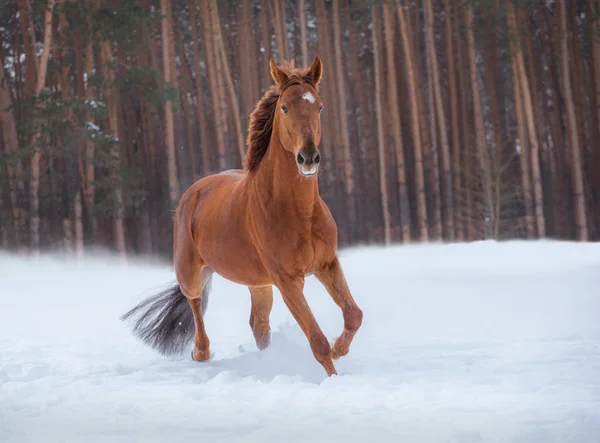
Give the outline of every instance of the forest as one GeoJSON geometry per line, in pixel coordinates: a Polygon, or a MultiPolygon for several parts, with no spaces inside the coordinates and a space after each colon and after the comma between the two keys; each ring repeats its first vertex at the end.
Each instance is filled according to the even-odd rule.
{"type": "Polygon", "coordinates": [[[120,255],[171,256],[173,214],[182,192],[199,178],[231,168],[242,168],[250,113],[272,82],[268,60],[306,66],[319,54],[325,69],[319,92],[323,103],[319,190],[337,222],[340,246],[434,242],[549,238],[578,241],[600,241],[600,174],[592,172],[600,167],[600,0],[5,0],[0,7],[0,249],[37,254],[49,250],[84,255],[87,250],[107,249],[120,255]]]}

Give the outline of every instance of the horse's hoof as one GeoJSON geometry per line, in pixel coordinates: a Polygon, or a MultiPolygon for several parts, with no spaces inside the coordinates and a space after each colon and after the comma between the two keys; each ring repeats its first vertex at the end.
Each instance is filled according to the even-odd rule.
{"type": "Polygon", "coordinates": [[[331,355],[332,360],[334,360],[334,361],[340,358],[340,355],[336,352],[335,348],[336,340],[332,341],[334,342],[330,342],[331,350],[330,357],[331,355]]]}
{"type": "Polygon", "coordinates": [[[192,350],[191,354],[192,360],[199,362],[206,361],[210,359],[211,355],[210,350],[202,351],[198,351],[195,356],[194,350],[192,350]]]}
{"type": "Polygon", "coordinates": [[[340,346],[338,345],[337,340],[332,344],[331,356],[332,360],[338,360],[339,358],[344,356],[348,354],[349,350],[349,348],[340,350],[340,346]]]}
{"type": "Polygon", "coordinates": [[[339,353],[334,350],[336,349],[332,349],[331,356],[332,360],[338,360],[342,355],[339,353]]]}

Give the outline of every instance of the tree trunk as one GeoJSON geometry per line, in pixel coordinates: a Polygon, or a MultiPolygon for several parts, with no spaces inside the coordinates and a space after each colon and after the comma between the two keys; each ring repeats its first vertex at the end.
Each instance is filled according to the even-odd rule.
{"type": "MultiPolygon", "coordinates": [[[[31,160],[30,184],[29,188],[30,206],[30,246],[32,254],[36,257],[40,252],[40,239],[39,228],[40,224],[39,205],[39,190],[40,172],[41,152],[37,146],[40,141],[41,134],[39,130],[34,135],[31,141],[31,145],[34,150],[31,160]]],[[[55,0],[49,0],[46,9],[44,23],[44,34],[43,49],[39,64],[39,68],[36,81],[35,94],[36,96],[40,94],[46,82],[46,75],[52,37],[52,17],[55,0]]],[[[36,57],[35,52],[27,55],[29,56],[36,57]]],[[[31,29],[24,29],[24,33],[29,32],[31,29]]],[[[30,15],[30,9],[25,12],[30,15]]],[[[35,46],[35,40],[33,42],[35,46]]]]}
{"type": "Polygon", "coordinates": [[[104,77],[107,84],[106,88],[109,129],[115,139],[112,144],[110,151],[111,161],[111,183],[114,187],[113,226],[114,244],[117,252],[121,258],[126,258],[126,252],[123,193],[120,172],[121,158],[119,132],[119,101],[118,92],[115,80],[115,72],[111,65],[113,60],[113,55],[110,41],[104,40],[101,45],[101,62],[103,66],[104,77]]]}
{"type": "Polygon", "coordinates": [[[560,50],[560,58],[563,88],[563,92],[567,117],[567,124],[572,161],[573,197],[575,205],[576,238],[580,241],[589,241],[586,213],[585,189],[584,188],[579,137],[577,133],[578,126],[575,113],[569,68],[569,45],[570,37],[567,26],[567,14],[565,1],[558,2],[560,50]]]}
{"type": "MultiPolygon", "coordinates": [[[[457,31],[457,70],[459,75],[457,81],[460,93],[460,98],[459,102],[461,119],[460,120],[460,128],[462,151],[459,161],[462,161],[462,167],[459,175],[462,187],[460,188],[461,194],[461,210],[463,222],[465,226],[465,240],[472,241],[476,239],[476,234],[472,216],[473,212],[473,194],[471,189],[473,170],[471,156],[473,137],[469,127],[469,118],[465,118],[470,114],[469,100],[470,82],[467,76],[461,74],[469,69],[468,65],[468,61],[464,54],[465,45],[461,38],[462,34],[457,31]]],[[[460,11],[457,11],[457,27],[460,31],[460,11]]]]}
{"type": "Polygon", "coordinates": [[[409,99],[411,111],[411,124],[414,148],[415,168],[415,177],[417,197],[417,218],[419,234],[419,239],[424,242],[428,240],[428,229],[427,210],[425,198],[426,194],[423,162],[419,115],[419,109],[416,92],[416,84],[414,62],[414,57],[410,40],[407,19],[403,10],[403,6],[399,5],[397,9],[407,69],[409,99]]]}
{"type": "Polygon", "coordinates": [[[450,98],[451,131],[452,139],[451,145],[452,155],[452,172],[454,184],[453,193],[453,206],[455,233],[455,239],[460,242],[464,240],[463,224],[458,215],[459,208],[460,204],[457,199],[462,183],[460,171],[460,130],[458,120],[458,84],[456,80],[453,28],[451,1],[445,1],[446,47],[446,58],[448,66],[448,86],[450,98]]]}
{"type": "MultiPolygon", "coordinates": [[[[330,103],[333,110],[333,112],[325,110],[322,115],[322,142],[323,151],[326,155],[323,165],[325,171],[323,185],[330,193],[333,205],[332,210],[335,213],[344,201],[344,197],[339,194],[342,188],[338,186],[344,174],[337,169],[335,165],[342,164],[342,160],[338,158],[337,147],[341,145],[339,141],[340,131],[336,126],[339,120],[335,118],[336,89],[334,82],[325,82],[321,90],[321,97],[326,106],[330,103]]],[[[334,60],[334,54],[331,45],[330,31],[331,27],[327,18],[327,13],[324,0],[316,0],[314,3],[316,18],[317,36],[317,51],[323,60],[334,60]]],[[[344,218],[340,222],[340,238],[345,242],[346,227],[344,218]]]]}
{"type": "Polygon", "coordinates": [[[241,116],[244,128],[248,128],[249,115],[253,110],[259,98],[259,79],[257,59],[256,42],[259,36],[257,31],[253,25],[253,16],[251,0],[243,0],[240,13],[241,17],[238,34],[239,38],[239,69],[243,69],[244,75],[240,75],[240,80],[242,103],[242,114],[241,116]]]}
{"type": "MultiPolygon", "coordinates": [[[[438,129],[436,123],[436,115],[435,92],[433,77],[433,59],[431,55],[431,45],[434,44],[433,39],[433,32],[428,32],[434,27],[433,20],[433,12],[431,19],[432,25],[429,24],[427,8],[425,3],[424,7],[425,13],[425,22],[424,26],[425,36],[425,53],[426,57],[425,72],[421,75],[417,75],[417,78],[421,78],[424,84],[426,74],[427,90],[423,87],[423,94],[425,98],[422,103],[422,113],[421,124],[429,127],[429,143],[424,142],[424,157],[429,165],[426,169],[428,178],[430,185],[429,189],[432,212],[430,219],[430,239],[441,241],[443,237],[442,220],[442,200],[440,179],[439,154],[440,150],[438,136],[438,129]],[[427,125],[428,120],[431,122],[427,125]]],[[[420,53],[413,47],[415,55],[420,53]]],[[[423,140],[427,140],[424,136],[423,140]]]]}
{"type": "MultiPolygon", "coordinates": [[[[169,193],[170,204],[172,209],[176,207],[179,195],[179,187],[177,166],[175,148],[175,141],[174,118],[172,108],[172,103],[166,101],[164,105],[165,121],[165,145],[167,150],[169,193]]],[[[171,23],[169,19],[171,12],[168,0],[160,0],[161,13],[164,17],[161,22],[163,69],[164,82],[168,84],[173,83],[173,78],[171,64],[171,52],[174,48],[173,45],[171,23]]]]}
{"type": "Polygon", "coordinates": [[[522,100],[521,87],[516,61],[513,64],[513,85],[515,101],[515,109],[519,141],[519,153],[521,173],[521,179],[523,196],[525,211],[525,222],[528,239],[535,237],[535,227],[530,174],[529,149],[529,142],[527,138],[522,100]]]}
{"type": "MultiPolygon", "coordinates": [[[[25,93],[28,97],[34,95],[36,90],[36,84],[38,76],[39,62],[37,57],[35,48],[36,44],[34,26],[33,26],[30,2],[29,0],[18,0],[19,17],[22,29],[23,43],[25,54],[25,93]]],[[[47,5],[50,6],[50,1],[47,5]]]]}
{"type": "MultiPolygon", "coordinates": [[[[97,221],[95,210],[95,166],[94,162],[95,152],[95,144],[88,141],[84,143],[83,150],[80,154],[81,160],[81,184],[83,191],[83,195],[91,232],[92,243],[98,242],[97,221]]],[[[90,38],[85,49],[85,59],[83,72],[79,73],[81,88],[78,94],[84,97],[90,102],[94,99],[94,92],[92,87],[88,82],[93,74],[94,63],[93,56],[93,44],[90,38]],[[84,80],[84,75],[88,80],[86,83],[84,80]]],[[[84,116],[87,122],[93,123],[88,112],[84,116]]]]}
{"type": "Polygon", "coordinates": [[[261,30],[263,50],[262,66],[263,74],[262,73],[263,81],[263,89],[266,90],[272,82],[268,60],[270,56],[273,52],[271,42],[271,17],[269,7],[270,0],[261,0],[260,4],[261,18],[261,30]]]}
{"type": "Polygon", "coordinates": [[[352,156],[350,145],[348,123],[345,80],[345,72],[343,60],[343,49],[341,40],[342,34],[340,19],[340,9],[339,0],[333,0],[332,8],[333,30],[334,42],[336,83],[337,89],[338,119],[340,124],[340,133],[341,149],[343,157],[345,199],[347,203],[348,230],[350,234],[356,228],[356,215],[354,189],[354,182],[352,156]]]}
{"type": "Polygon", "coordinates": [[[289,60],[289,48],[286,25],[286,20],[283,0],[273,0],[273,13],[275,33],[280,63],[284,60],[289,60]]]}
{"type": "Polygon", "coordinates": [[[435,48],[434,31],[435,25],[433,15],[433,7],[430,0],[425,0],[425,15],[428,50],[428,56],[431,60],[433,91],[429,91],[434,94],[434,104],[435,110],[430,110],[437,116],[437,120],[439,127],[441,147],[441,159],[443,176],[442,179],[442,211],[445,235],[442,237],[450,241],[454,241],[454,225],[453,192],[452,175],[445,110],[442,96],[436,46],[435,48]]]}
{"type": "Polygon", "coordinates": [[[566,238],[572,237],[572,226],[571,193],[569,185],[570,180],[566,159],[568,155],[563,148],[568,146],[566,141],[567,135],[563,123],[560,86],[560,60],[556,60],[556,54],[560,52],[560,46],[554,34],[553,18],[547,7],[541,7],[540,15],[543,20],[540,42],[543,48],[544,64],[550,68],[546,71],[550,82],[549,86],[552,97],[552,109],[550,122],[552,147],[550,151],[550,157],[555,165],[553,177],[554,189],[554,198],[552,206],[554,213],[556,235],[566,238]]]}
{"type": "Polygon", "coordinates": [[[534,238],[535,234],[534,205],[530,174],[530,155],[529,142],[525,120],[521,79],[516,55],[520,50],[516,35],[517,29],[515,25],[514,12],[509,8],[507,17],[507,21],[509,29],[509,36],[511,43],[511,61],[513,92],[515,104],[515,115],[517,127],[517,132],[519,140],[519,153],[521,176],[521,181],[523,200],[525,211],[525,223],[527,238],[534,238]]]}
{"type": "Polygon", "coordinates": [[[214,130],[216,134],[218,154],[218,166],[219,170],[223,170],[227,168],[226,157],[225,138],[227,123],[224,103],[225,101],[221,85],[222,79],[222,74],[219,70],[219,52],[218,47],[215,43],[215,36],[216,32],[213,26],[213,22],[211,18],[212,0],[201,0],[205,7],[199,11],[203,22],[202,27],[204,35],[206,62],[205,62],[209,75],[209,87],[211,94],[213,113],[215,120],[215,126],[214,130]]]}
{"type": "Polygon", "coordinates": [[[2,58],[0,65],[0,132],[6,153],[12,158],[6,161],[9,185],[9,193],[11,202],[15,235],[15,242],[18,249],[21,247],[22,242],[21,235],[25,233],[25,222],[23,210],[21,208],[21,199],[24,193],[23,170],[20,160],[17,155],[19,149],[16,123],[12,108],[12,101],[7,81],[5,77],[4,62],[2,58]]]}
{"type": "MultiPolygon", "coordinates": [[[[179,171],[180,180],[183,179],[182,185],[187,187],[192,182],[196,181],[199,177],[196,158],[196,148],[197,144],[194,141],[192,126],[192,122],[194,119],[194,111],[193,106],[189,101],[188,95],[192,92],[192,75],[180,28],[180,20],[177,18],[181,16],[180,6],[178,2],[173,2],[173,17],[177,26],[173,26],[173,36],[179,55],[181,68],[180,71],[181,82],[179,88],[181,92],[179,96],[183,114],[182,116],[185,130],[185,134],[188,157],[184,162],[185,165],[189,160],[190,166],[189,172],[184,172],[181,168],[179,171]],[[186,181],[186,175],[191,172],[191,180],[186,181]]],[[[177,65],[173,64],[174,68],[177,65]]]]}
{"type": "Polygon", "coordinates": [[[190,23],[193,45],[194,75],[196,94],[196,111],[198,129],[200,136],[200,149],[202,158],[203,176],[212,174],[212,166],[209,147],[210,148],[208,133],[208,129],[206,121],[204,95],[204,91],[202,83],[200,52],[200,43],[197,30],[197,1],[192,0],[188,0],[188,5],[190,17],[190,23]]]}
{"type": "Polygon", "coordinates": [[[383,12],[386,46],[387,76],[387,87],[390,106],[389,107],[390,119],[392,123],[392,140],[396,156],[397,179],[399,192],[400,222],[400,227],[402,235],[402,241],[408,244],[411,240],[411,224],[410,207],[408,197],[409,195],[407,185],[404,148],[402,132],[402,125],[400,117],[399,108],[395,59],[395,31],[394,12],[391,6],[383,5],[383,12]]]}
{"type": "Polygon", "coordinates": [[[63,238],[64,252],[69,255],[73,253],[73,236],[72,221],[68,218],[63,218],[63,238]]]}
{"type": "MultiPolygon", "coordinates": [[[[600,139],[600,2],[597,0],[590,0],[590,8],[592,12],[593,22],[591,34],[592,46],[593,71],[594,97],[596,124],[595,133],[600,139]]],[[[594,171],[597,171],[600,166],[600,150],[595,148],[592,152],[594,163],[594,171]]],[[[597,212],[595,216],[595,220],[600,220],[600,195],[596,196],[596,204],[597,212]]],[[[600,174],[594,173],[595,185],[595,189],[600,193],[600,174]]],[[[600,225],[597,222],[596,232],[598,237],[598,232],[600,225]]]]}
{"type": "Polygon", "coordinates": [[[358,149],[358,154],[361,162],[366,167],[356,168],[355,178],[359,183],[355,192],[360,192],[354,197],[357,204],[357,224],[361,232],[360,237],[357,241],[367,243],[372,240],[373,226],[383,224],[383,219],[375,218],[369,214],[379,213],[379,201],[369,200],[368,195],[379,195],[377,150],[369,148],[377,145],[377,133],[374,115],[374,100],[370,99],[372,88],[364,88],[365,81],[370,84],[373,77],[372,63],[368,63],[366,69],[363,62],[359,60],[359,49],[363,43],[362,36],[368,45],[370,37],[367,32],[363,33],[361,27],[365,25],[356,19],[360,16],[360,11],[353,11],[350,16],[348,33],[349,43],[348,57],[350,66],[355,67],[352,74],[352,87],[356,93],[355,100],[355,117],[357,121],[355,127],[356,138],[352,142],[352,146],[358,149]]]}
{"type": "MultiPolygon", "coordinates": [[[[522,94],[521,102],[525,113],[525,119],[529,136],[529,141],[531,149],[531,167],[533,179],[534,191],[534,210],[538,237],[545,237],[545,222],[543,208],[543,198],[540,167],[538,139],[531,95],[528,78],[525,69],[523,54],[520,43],[513,44],[514,51],[513,55],[516,59],[517,74],[519,79],[519,89],[522,94]]],[[[514,5],[509,4],[507,14],[507,19],[510,35],[514,37],[517,30],[517,24],[515,14],[514,5]]]]}
{"type": "Polygon", "coordinates": [[[237,95],[233,81],[233,77],[230,68],[221,33],[221,29],[216,0],[213,0],[212,17],[213,25],[216,33],[215,35],[217,48],[223,68],[223,72],[229,93],[232,106],[237,139],[238,149],[240,156],[240,164],[243,164],[245,153],[245,142],[241,125],[240,114],[240,108],[237,95]]]}
{"type": "Polygon", "coordinates": [[[73,203],[74,207],[75,229],[75,245],[76,255],[79,260],[83,259],[84,249],[84,237],[82,207],[81,191],[78,190],[75,195],[74,201],[73,203]]]}
{"type": "Polygon", "coordinates": [[[486,216],[488,220],[483,220],[485,227],[485,234],[487,238],[491,238],[492,234],[492,228],[500,215],[496,213],[492,193],[492,180],[489,156],[486,140],[483,113],[477,77],[477,68],[475,50],[475,46],[472,27],[473,25],[473,11],[471,6],[466,6],[465,21],[469,65],[474,113],[474,118],[478,158],[482,176],[483,198],[483,204],[487,211],[486,216]]]}
{"type": "Polygon", "coordinates": [[[308,66],[310,62],[309,60],[308,53],[307,39],[306,30],[306,21],[305,0],[298,0],[298,10],[299,18],[300,36],[302,60],[302,66],[308,66]]]}
{"type": "Polygon", "coordinates": [[[383,126],[383,115],[381,101],[381,71],[382,67],[380,50],[379,21],[377,15],[378,7],[372,7],[372,40],[374,59],[375,75],[375,102],[377,126],[379,163],[380,181],[380,188],[384,226],[384,240],[386,245],[391,244],[391,231],[389,207],[389,201],[387,185],[387,178],[385,160],[385,144],[383,126]]]}
{"type": "Polygon", "coordinates": [[[589,7],[592,14],[593,22],[591,34],[592,46],[592,53],[594,77],[595,95],[596,117],[597,131],[600,135],[600,2],[597,0],[589,0],[589,7]]]}

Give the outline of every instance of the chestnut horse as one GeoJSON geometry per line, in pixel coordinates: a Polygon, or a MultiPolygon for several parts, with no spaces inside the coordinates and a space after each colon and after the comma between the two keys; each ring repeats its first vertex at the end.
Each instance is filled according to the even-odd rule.
{"type": "Polygon", "coordinates": [[[270,343],[269,317],[273,302],[272,285],[278,288],[285,303],[307,338],[314,356],[329,376],[337,373],[332,361],[347,354],[351,343],[362,322],[363,313],[352,297],[337,255],[337,226],[328,208],[319,195],[317,179],[321,157],[319,149],[321,130],[320,116],[323,106],[317,91],[322,75],[322,60],[317,56],[309,68],[295,68],[293,62],[285,66],[278,66],[270,59],[271,75],[275,83],[264,95],[251,115],[244,170],[229,170],[202,178],[184,192],[177,207],[174,220],[174,263],[177,281],[175,286],[141,303],[122,317],[139,316],[134,326],[134,333],[163,354],[179,353],[193,339],[192,359],[203,362],[210,358],[209,341],[202,317],[206,311],[211,278],[214,272],[231,281],[249,287],[251,302],[250,323],[258,349],[264,350],[270,343]],[[304,280],[307,275],[315,275],[342,311],[345,329],[331,346],[315,319],[303,294],[304,280]]]}

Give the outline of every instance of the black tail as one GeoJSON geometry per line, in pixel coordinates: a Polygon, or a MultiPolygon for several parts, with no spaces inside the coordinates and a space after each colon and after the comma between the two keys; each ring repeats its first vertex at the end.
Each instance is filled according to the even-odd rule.
{"type": "MultiPolygon", "coordinates": [[[[137,317],[133,327],[133,333],[140,338],[147,344],[164,355],[181,354],[187,344],[193,341],[195,328],[193,313],[189,304],[177,283],[166,290],[143,301],[122,316],[121,320],[125,320],[131,317],[137,317]]],[[[208,298],[211,287],[211,278],[209,277],[202,294],[202,316],[206,312],[208,304],[208,298]]]]}

